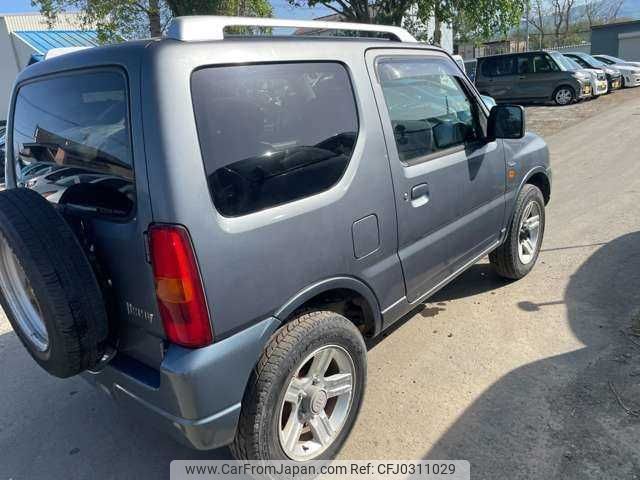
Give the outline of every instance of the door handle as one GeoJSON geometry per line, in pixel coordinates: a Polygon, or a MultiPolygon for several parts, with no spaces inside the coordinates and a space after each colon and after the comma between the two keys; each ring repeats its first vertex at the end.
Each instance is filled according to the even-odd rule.
{"type": "Polygon", "coordinates": [[[424,183],[412,187],[411,192],[411,200],[416,200],[422,197],[428,196],[429,192],[428,184],[424,183]]]}
{"type": "MultiPolygon", "coordinates": [[[[424,183],[412,187],[410,195],[405,195],[410,198],[412,207],[421,207],[429,202],[429,189],[428,184],[424,183]]],[[[409,200],[409,198],[406,199],[409,200]]]]}
{"type": "Polygon", "coordinates": [[[525,80],[527,77],[524,75],[522,75],[518,78],[521,80],[525,80]]]}

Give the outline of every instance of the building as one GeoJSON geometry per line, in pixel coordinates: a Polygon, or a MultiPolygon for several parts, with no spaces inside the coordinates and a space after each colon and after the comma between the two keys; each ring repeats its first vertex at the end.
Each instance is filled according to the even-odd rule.
{"type": "Polygon", "coordinates": [[[6,120],[11,90],[18,72],[34,61],[41,59],[50,49],[80,46],[93,46],[98,45],[97,34],[94,30],[84,30],[78,13],[61,13],[51,27],[42,15],[37,13],[25,14],[0,14],[0,72],[0,124],[6,120]]]}
{"type": "Polygon", "coordinates": [[[632,61],[640,61],[640,20],[596,26],[592,27],[591,32],[591,49],[593,54],[606,54],[632,61]]]}

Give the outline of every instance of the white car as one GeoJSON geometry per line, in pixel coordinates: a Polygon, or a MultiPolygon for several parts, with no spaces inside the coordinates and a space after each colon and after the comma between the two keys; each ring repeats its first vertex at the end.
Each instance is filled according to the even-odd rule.
{"type": "Polygon", "coordinates": [[[633,87],[640,86],[640,62],[627,61],[619,58],[607,55],[592,55],[598,60],[619,70],[623,76],[623,87],[633,87]]]}
{"type": "Polygon", "coordinates": [[[559,52],[550,52],[551,56],[556,59],[562,69],[572,71],[581,72],[587,75],[591,78],[592,88],[592,97],[595,97],[609,93],[609,85],[607,79],[606,74],[603,70],[595,68],[584,68],[571,58],[558,53],[559,52]]]}

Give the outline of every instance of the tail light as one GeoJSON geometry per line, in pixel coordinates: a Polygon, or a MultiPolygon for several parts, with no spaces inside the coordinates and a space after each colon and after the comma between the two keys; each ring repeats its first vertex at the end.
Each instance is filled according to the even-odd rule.
{"type": "Polygon", "coordinates": [[[188,231],[184,227],[173,225],[152,225],[149,229],[150,252],[154,275],[157,298],[166,336],[172,342],[190,348],[197,348],[212,344],[213,337],[206,300],[197,263],[188,231]]]}

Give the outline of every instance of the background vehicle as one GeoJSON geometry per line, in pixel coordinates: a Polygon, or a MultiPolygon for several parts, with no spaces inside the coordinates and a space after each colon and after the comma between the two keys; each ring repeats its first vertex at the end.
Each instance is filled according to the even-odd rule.
{"type": "Polygon", "coordinates": [[[486,254],[501,276],[519,280],[533,269],[542,243],[551,184],[548,150],[542,139],[525,131],[523,107],[495,105],[489,113],[476,89],[445,51],[418,43],[403,29],[368,25],[213,17],[174,18],[164,40],[132,42],[63,55],[25,69],[17,80],[10,113],[8,191],[0,193],[0,299],[17,334],[34,359],[49,372],[62,378],[78,374],[101,385],[138,418],[145,417],[192,448],[207,449],[229,444],[237,458],[308,460],[335,456],[357,418],[366,382],[366,338],[374,338],[486,254]],[[235,25],[380,31],[395,40],[224,38],[224,29],[235,25]],[[52,158],[58,168],[41,177],[23,178],[38,161],[50,168],[52,158]],[[56,206],[37,193],[56,185],[56,206]]]}
{"type": "Polygon", "coordinates": [[[623,76],[623,87],[635,87],[640,86],[640,62],[627,62],[618,58],[605,55],[595,55],[594,58],[609,66],[619,70],[623,76]]]}
{"type": "Polygon", "coordinates": [[[629,65],[637,67],[640,67],[640,62],[636,61],[629,61],[616,57],[608,55],[602,54],[594,55],[592,56],[602,62],[608,65],[616,66],[619,65],[629,65]]]}
{"type": "Polygon", "coordinates": [[[608,83],[606,75],[604,71],[600,69],[587,69],[583,68],[574,60],[557,52],[549,52],[560,68],[566,71],[580,72],[589,76],[591,81],[592,89],[592,97],[596,97],[608,93],[608,83]]]}
{"type": "Polygon", "coordinates": [[[621,72],[617,69],[606,65],[588,54],[580,52],[576,52],[574,53],[564,53],[565,56],[574,60],[582,67],[588,69],[602,69],[606,74],[609,85],[609,92],[623,87],[623,80],[621,72]]]}
{"type": "Polygon", "coordinates": [[[566,105],[591,96],[592,86],[589,76],[579,72],[563,71],[549,53],[541,51],[517,54],[502,55],[479,58],[476,76],[476,86],[481,93],[492,96],[499,102],[516,101],[523,101],[540,102],[553,101],[559,105],[566,105]]]}

